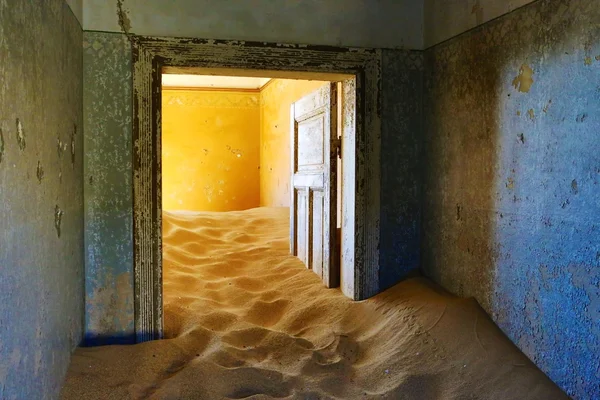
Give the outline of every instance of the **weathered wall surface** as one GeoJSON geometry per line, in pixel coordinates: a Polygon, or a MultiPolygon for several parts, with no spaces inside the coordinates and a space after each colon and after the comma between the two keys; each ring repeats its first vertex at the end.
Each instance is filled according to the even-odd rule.
{"type": "Polygon", "coordinates": [[[421,1],[407,0],[357,0],[335,1],[309,0],[300,1],[292,0],[258,0],[250,1],[228,0],[178,0],[174,1],[154,0],[86,0],[84,10],[84,30],[122,32],[117,15],[120,7],[123,25],[130,33],[153,36],[194,37],[213,39],[226,39],[267,42],[360,47],[422,49],[422,21],[423,5],[421,1]]]}
{"type": "Polygon", "coordinates": [[[423,38],[424,48],[428,48],[494,19],[530,3],[535,0],[513,0],[509,1],[503,0],[424,0],[424,23],[423,38]]]}
{"type": "Polygon", "coordinates": [[[419,242],[420,238],[420,189],[421,169],[420,160],[422,126],[423,66],[423,52],[392,50],[382,50],[381,137],[381,203],[380,268],[379,272],[380,290],[384,290],[392,286],[420,266],[419,242]]]}
{"type": "Polygon", "coordinates": [[[57,397],[73,349],[81,340],[83,317],[83,236],[82,143],[82,29],[64,1],[49,0],[42,2],[0,2],[0,303],[0,399],[49,399],[57,397]]]}
{"type": "Polygon", "coordinates": [[[260,205],[264,207],[290,207],[290,189],[291,165],[290,156],[291,152],[290,145],[290,107],[297,100],[323,86],[327,82],[319,81],[314,81],[283,79],[274,79],[260,92],[260,205]]]}
{"type": "Polygon", "coordinates": [[[83,43],[83,63],[85,148],[84,153],[85,229],[86,306],[85,334],[86,344],[129,343],[134,339],[133,309],[132,200],[132,85],[131,46],[126,37],[120,34],[85,32],[83,43]]]}
{"type": "Polygon", "coordinates": [[[163,91],[162,112],[162,198],[164,210],[223,211],[243,210],[259,206],[260,194],[259,168],[260,158],[260,112],[258,92],[188,90],[165,90],[163,91]]]}
{"type": "Polygon", "coordinates": [[[600,23],[600,8],[597,1],[573,0],[542,0],[426,51],[426,97],[424,107],[425,138],[424,153],[425,178],[422,252],[424,272],[458,295],[475,296],[508,336],[553,380],[576,399],[600,398],[600,227],[600,23]]]}

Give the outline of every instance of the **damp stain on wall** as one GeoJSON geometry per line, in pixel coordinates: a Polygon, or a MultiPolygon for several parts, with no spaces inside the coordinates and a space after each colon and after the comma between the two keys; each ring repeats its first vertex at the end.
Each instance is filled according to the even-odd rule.
{"type": "Polygon", "coordinates": [[[113,268],[109,268],[105,267],[106,273],[99,278],[102,280],[93,282],[93,289],[86,295],[86,308],[91,316],[87,319],[86,334],[86,345],[101,345],[109,342],[114,344],[121,343],[125,344],[133,342],[133,332],[123,332],[120,327],[129,325],[130,314],[122,312],[133,307],[132,298],[129,294],[129,289],[133,284],[132,279],[132,275],[126,272],[121,273],[116,276],[112,274],[113,268]]]}

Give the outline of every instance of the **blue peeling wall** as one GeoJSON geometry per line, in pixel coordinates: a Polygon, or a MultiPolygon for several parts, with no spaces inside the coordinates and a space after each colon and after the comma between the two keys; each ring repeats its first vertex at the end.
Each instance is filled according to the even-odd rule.
{"type": "Polygon", "coordinates": [[[93,32],[85,32],[83,44],[84,118],[85,139],[84,144],[85,246],[86,295],[85,344],[90,345],[132,343],[134,339],[132,213],[132,78],[131,45],[124,34],[93,32]]]}
{"type": "Polygon", "coordinates": [[[82,153],[83,144],[82,123],[82,28],[64,0],[39,1],[0,1],[0,399],[56,399],[71,358],[71,352],[81,341],[83,318],[83,222],[82,153]]]}
{"type": "Polygon", "coordinates": [[[505,333],[552,379],[575,399],[600,399],[600,4],[596,1],[572,0],[542,0],[425,51],[426,73],[424,112],[424,168],[422,258],[425,273],[457,294],[476,297],[505,333]]]}

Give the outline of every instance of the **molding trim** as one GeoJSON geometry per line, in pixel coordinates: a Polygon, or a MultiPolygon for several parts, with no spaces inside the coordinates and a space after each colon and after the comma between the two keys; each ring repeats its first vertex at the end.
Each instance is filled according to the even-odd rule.
{"type": "Polygon", "coordinates": [[[165,91],[171,90],[178,91],[192,91],[215,92],[241,93],[255,93],[257,94],[261,92],[262,88],[257,89],[239,88],[225,88],[203,87],[194,87],[172,86],[162,86],[162,90],[165,91]]]}
{"type": "Polygon", "coordinates": [[[311,78],[322,80],[323,74],[330,73],[356,77],[343,82],[343,90],[351,90],[356,100],[356,111],[344,115],[343,193],[344,199],[342,238],[342,291],[353,300],[362,300],[378,293],[379,285],[381,108],[380,99],[381,50],[274,44],[251,42],[133,36],[133,94],[134,116],[133,130],[134,238],[134,301],[136,340],[140,342],[163,338],[161,158],[161,104],[163,67],[188,68],[214,68],[277,71],[280,77],[311,78]]]}

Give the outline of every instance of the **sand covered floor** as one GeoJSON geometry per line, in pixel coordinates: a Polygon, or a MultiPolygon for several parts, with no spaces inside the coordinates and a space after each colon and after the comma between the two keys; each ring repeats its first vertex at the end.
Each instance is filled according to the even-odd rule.
{"type": "Polygon", "coordinates": [[[425,279],[410,279],[371,299],[353,303],[337,289],[325,289],[316,275],[306,269],[300,261],[288,254],[288,210],[263,208],[240,212],[216,213],[164,212],[164,302],[166,339],[132,346],[112,346],[78,349],[74,355],[62,395],[63,399],[362,399],[535,399],[546,400],[567,398],[555,385],[509,342],[474,301],[451,296],[425,279]]]}

